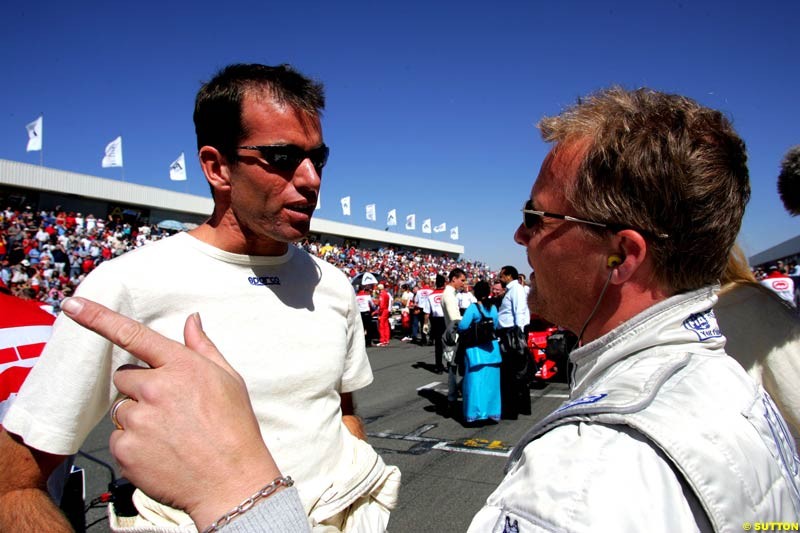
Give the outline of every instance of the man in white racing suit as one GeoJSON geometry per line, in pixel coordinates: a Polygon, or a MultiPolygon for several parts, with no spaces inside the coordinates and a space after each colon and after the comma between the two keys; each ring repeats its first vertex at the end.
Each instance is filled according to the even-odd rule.
{"type": "MultiPolygon", "coordinates": [[[[587,97],[557,116],[540,121],[543,138],[554,144],[523,207],[523,221],[515,235],[533,269],[529,305],[533,313],[576,332],[583,345],[569,355],[575,366],[570,399],[536,426],[519,443],[508,462],[507,475],[474,518],[470,532],[594,531],[738,531],[760,523],[796,523],[800,514],[800,460],[784,422],[768,395],[724,351],[724,341],[713,314],[714,292],[737,235],[750,191],[744,144],[724,116],[689,99],[645,89],[630,91],[615,87],[587,97]]],[[[128,444],[113,449],[133,479],[159,478],[177,505],[187,507],[199,528],[228,511],[220,500],[240,501],[281,473],[258,438],[248,437],[254,425],[232,399],[247,394],[233,382],[224,394],[204,395],[202,409],[166,386],[159,389],[156,402],[128,402],[120,409],[123,428],[128,416],[140,418],[153,411],[176,424],[208,427],[216,421],[215,433],[242,435],[240,460],[247,468],[215,463],[215,479],[227,485],[199,500],[182,487],[203,465],[168,460],[179,442],[202,450],[210,435],[199,431],[179,435],[156,426],[121,431],[128,444]]],[[[123,391],[131,395],[163,373],[187,371],[227,378],[236,377],[216,351],[207,351],[201,343],[158,348],[158,335],[143,331],[140,344],[127,348],[156,368],[141,372],[123,391]]],[[[289,490],[252,507],[222,531],[302,531],[308,526],[291,516],[298,498],[289,490]]],[[[74,299],[63,307],[70,316],[113,339],[126,319],[74,299]]]]}
{"type": "Polygon", "coordinates": [[[798,466],[792,436],[771,400],[724,351],[724,341],[710,307],[716,300],[711,287],[673,297],[652,307],[616,329],[571,353],[575,369],[571,400],[539,423],[518,443],[508,463],[506,477],[474,519],[469,531],[503,531],[506,524],[521,531],[559,530],[574,531],[735,531],[748,521],[795,522],[798,517],[797,480],[789,481],[798,466]],[[750,461],[750,457],[763,457],[765,461],[750,461]]]}

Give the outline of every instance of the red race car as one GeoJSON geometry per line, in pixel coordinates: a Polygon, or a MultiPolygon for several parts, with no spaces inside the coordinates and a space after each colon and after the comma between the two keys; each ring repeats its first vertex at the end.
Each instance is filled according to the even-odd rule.
{"type": "Polygon", "coordinates": [[[575,335],[537,317],[533,317],[527,329],[527,337],[528,345],[536,370],[533,381],[556,381],[569,383],[571,364],[568,357],[570,352],[577,345],[577,339],[575,335]]]}

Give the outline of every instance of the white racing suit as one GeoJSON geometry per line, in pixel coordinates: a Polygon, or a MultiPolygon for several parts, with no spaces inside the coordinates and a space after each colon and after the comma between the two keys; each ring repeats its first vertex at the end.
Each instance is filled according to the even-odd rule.
{"type": "Polygon", "coordinates": [[[602,337],[573,352],[570,357],[575,366],[570,400],[533,427],[514,449],[507,466],[507,475],[471,523],[471,532],[528,533],[534,531],[742,531],[760,522],[796,523],[800,516],[800,464],[792,437],[769,396],[724,351],[725,338],[720,334],[711,306],[717,301],[711,287],[673,297],[652,307],[602,337]]]}

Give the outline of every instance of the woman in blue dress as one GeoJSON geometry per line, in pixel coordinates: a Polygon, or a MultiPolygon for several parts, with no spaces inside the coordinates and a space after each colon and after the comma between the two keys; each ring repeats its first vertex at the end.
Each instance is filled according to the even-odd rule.
{"type": "Polygon", "coordinates": [[[499,420],[501,415],[500,376],[501,355],[498,341],[493,334],[493,330],[497,328],[497,308],[490,303],[490,285],[483,280],[474,285],[474,295],[478,301],[468,307],[458,326],[460,337],[465,343],[465,372],[462,387],[464,419],[468,422],[487,419],[499,420]],[[476,327],[483,319],[484,323],[482,327],[476,327]],[[476,329],[484,330],[476,335],[476,329]],[[487,322],[486,318],[491,318],[492,323],[487,322]]]}

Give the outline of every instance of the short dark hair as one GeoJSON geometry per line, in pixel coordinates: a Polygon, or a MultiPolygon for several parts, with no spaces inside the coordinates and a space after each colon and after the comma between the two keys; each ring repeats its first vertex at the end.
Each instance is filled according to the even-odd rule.
{"type": "Polygon", "coordinates": [[[437,274],[435,280],[435,288],[440,288],[444,287],[445,283],[446,280],[444,276],[440,274],[437,274]]]}
{"type": "Polygon", "coordinates": [[[223,68],[210,80],[202,86],[196,97],[194,113],[194,120],[198,150],[205,145],[215,147],[231,164],[238,160],[236,147],[246,134],[242,120],[242,103],[246,94],[251,93],[262,95],[267,94],[277,103],[289,105],[312,116],[319,116],[325,105],[324,87],[321,83],[307,78],[286,63],[275,67],[259,64],[233,64],[223,68]]]}
{"type": "Polygon", "coordinates": [[[518,271],[514,266],[508,265],[501,268],[500,273],[502,275],[506,275],[511,277],[515,279],[518,279],[519,275],[518,271]]]}
{"type": "Polygon", "coordinates": [[[466,276],[465,271],[460,268],[455,268],[449,272],[448,281],[452,281],[457,278],[462,276],[466,276]]]}
{"type": "Polygon", "coordinates": [[[491,291],[489,283],[485,281],[479,281],[474,285],[473,292],[475,297],[479,302],[483,302],[489,298],[491,291]]]}

